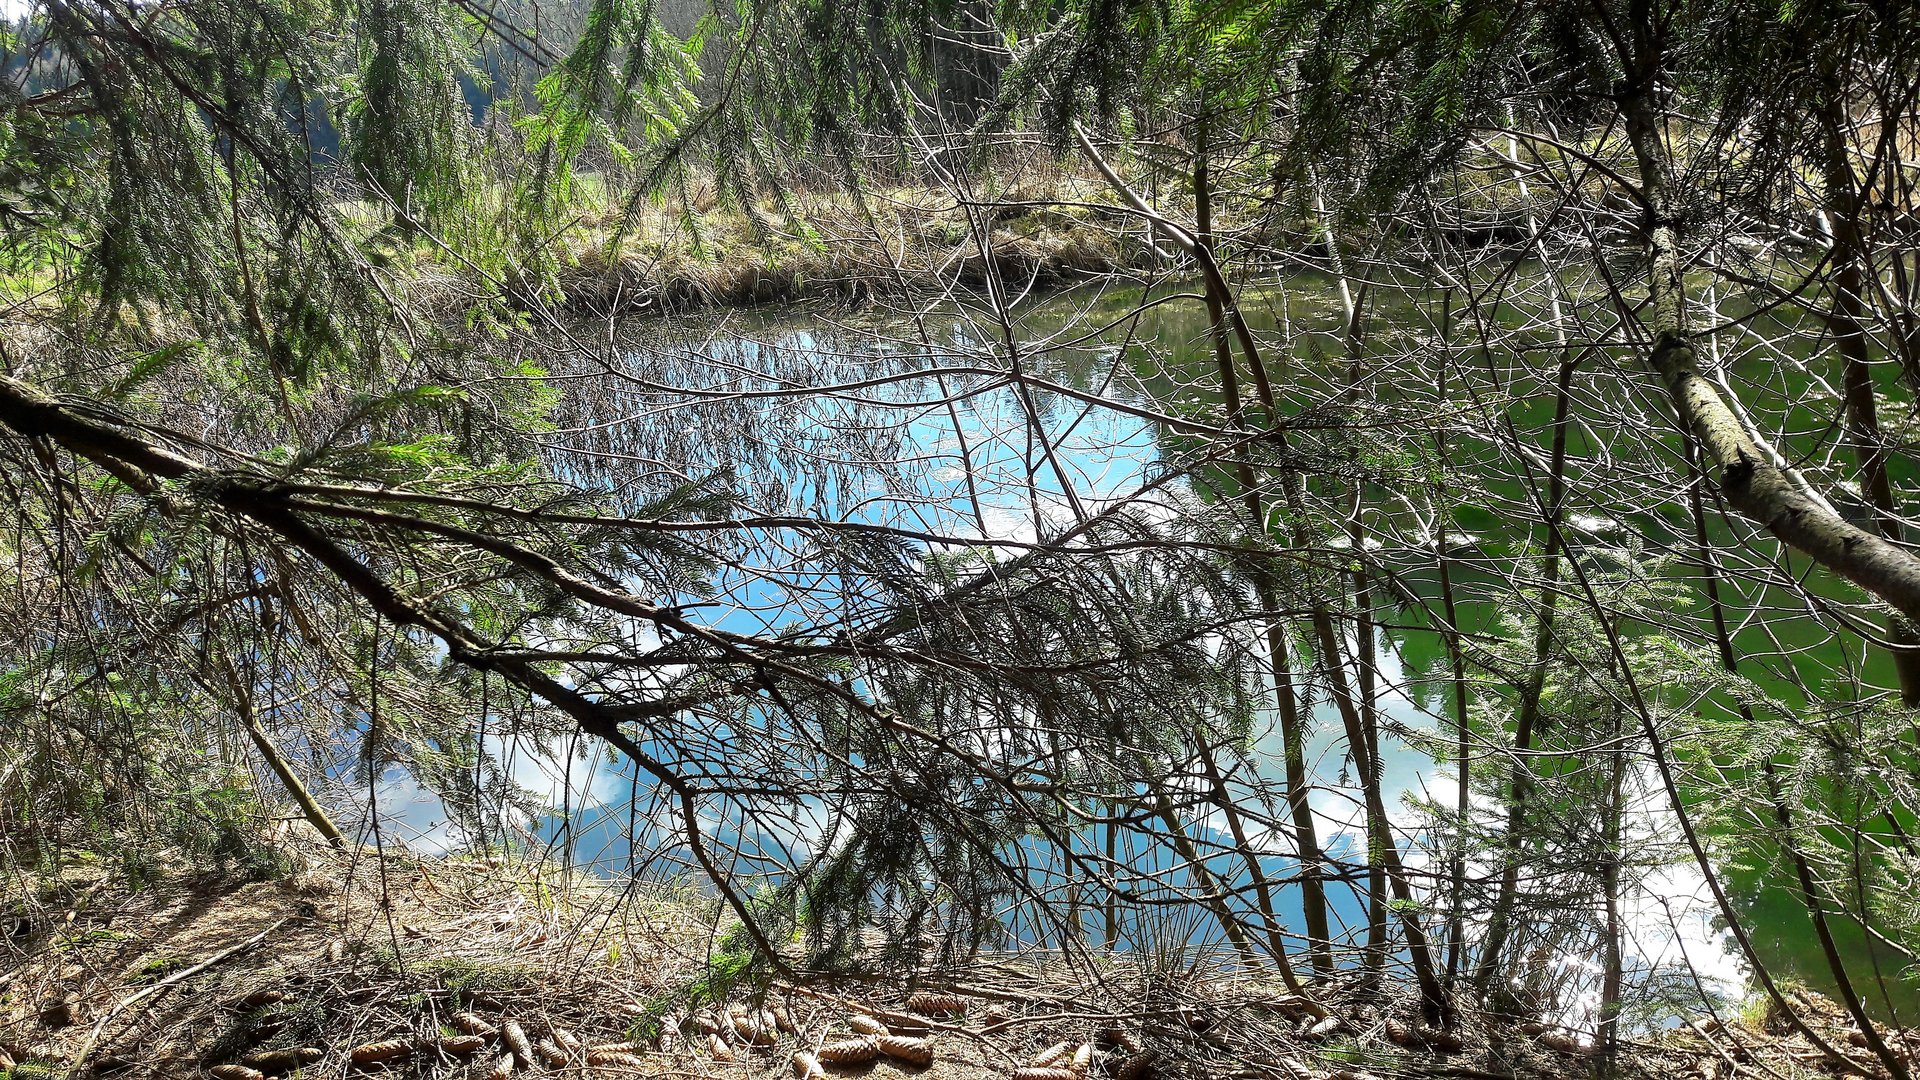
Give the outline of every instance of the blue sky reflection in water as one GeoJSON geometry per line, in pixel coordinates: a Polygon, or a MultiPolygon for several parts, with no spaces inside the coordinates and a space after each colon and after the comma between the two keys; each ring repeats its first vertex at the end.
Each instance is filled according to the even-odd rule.
{"type": "MultiPolygon", "coordinates": [[[[1035,424],[1017,392],[995,376],[992,335],[968,318],[944,312],[923,321],[931,346],[856,326],[831,326],[818,317],[738,313],[651,331],[648,340],[624,344],[616,363],[623,376],[569,384],[555,461],[581,479],[617,491],[626,471],[726,474],[747,494],[751,511],[888,525],[961,540],[1030,542],[1129,497],[1176,515],[1185,485],[1160,483],[1164,427],[1139,414],[1178,410],[1180,402],[1159,402],[1134,370],[1121,327],[1092,347],[1029,351],[1025,370],[1123,408],[1037,391],[1031,395],[1035,424]],[[835,388],[808,395],[742,396],[742,388],[795,385],[835,388]],[[923,375],[926,364],[954,371],[950,377],[885,380],[887,370],[923,375]]],[[[577,863],[614,875],[642,863],[658,874],[678,865],[669,810],[599,749],[490,737],[488,748],[549,813],[521,821],[526,838],[556,846],[577,863]]],[[[723,630],[776,633],[788,626],[830,626],[849,586],[799,534],[776,528],[760,531],[734,564],[717,569],[710,592],[677,597],[694,617],[723,630]]],[[[1437,664],[1410,670],[1399,641],[1388,634],[1374,660],[1382,683],[1384,797],[1403,837],[1426,820],[1412,803],[1447,804],[1453,772],[1429,753],[1449,723],[1437,664]]],[[[1628,956],[1641,973],[1690,962],[1711,990],[1732,992],[1742,979],[1697,872],[1675,856],[1673,864],[1645,869],[1628,898],[1628,956]]],[[[1339,719],[1323,694],[1315,695],[1307,762],[1317,785],[1310,801],[1328,854],[1360,861],[1362,806],[1349,777],[1339,719]]],[[[803,800],[780,821],[709,814],[707,833],[740,853],[737,871],[775,873],[832,842],[824,808],[803,800]]],[[[377,788],[386,829],[426,852],[456,843],[435,796],[395,773],[377,788]]],[[[1121,913],[1118,947],[1222,944],[1216,924],[1203,917],[1167,918],[1149,908],[1121,913]]],[[[1031,841],[1020,851],[1038,893],[1064,905],[1074,892],[1058,851],[1031,841]]],[[[1170,893],[1189,884],[1168,846],[1128,851],[1118,851],[1149,882],[1158,874],[1170,893]]],[[[1365,936],[1363,881],[1331,887],[1337,933],[1365,936]]],[[[1270,879],[1283,882],[1295,873],[1289,840],[1256,831],[1250,838],[1270,879]]],[[[1271,781],[1282,771],[1276,719],[1263,714],[1252,741],[1254,765],[1271,781]]],[[[1003,914],[1008,944],[1047,944],[1053,934],[1016,905],[1003,914]]],[[[1653,835],[1665,826],[1649,777],[1637,777],[1638,828],[1653,835]]],[[[1597,957],[1558,955],[1538,958],[1574,981],[1593,983],[1597,957]]],[[[1206,859],[1215,876],[1239,888],[1248,878],[1239,858],[1222,851],[1206,859]]],[[[1233,842],[1218,814],[1186,823],[1203,841],[1233,842]]],[[[1288,887],[1276,899],[1290,931],[1300,926],[1298,890],[1288,887]]],[[[1414,874],[1441,873],[1417,842],[1406,847],[1414,874]]],[[[1104,940],[1101,912],[1089,910],[1081,923],[1088,941],[1104,940]]],[[[907,549],[961,559],[963,544],[907,549]]],[[[1085,329],[1075,310],[1039,323],[1085,329]]],[[[1110,839],[1096,826],[1075,839],[1097,849],[1110,839]]],[[[726,730],[708,736],[724,752],[726,730]]]]}

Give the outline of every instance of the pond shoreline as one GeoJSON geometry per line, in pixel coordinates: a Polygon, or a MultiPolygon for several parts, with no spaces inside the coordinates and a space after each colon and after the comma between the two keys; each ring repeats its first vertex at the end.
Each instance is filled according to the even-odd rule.
{"type": "Polygon", "coordinates": [[[703,259],[687,253],[625,251],[610,265],[604,251],[591,251],[556,277],[563,311],[581,317],[612,318],[749,308],[817,301],[860,307],[888,298],[938,295],[950,292],[987,294],[996,275],[1009,295],[1051,292],[1095,278],[1115,276],[1141,277],[1164,263],[1141,235],[1085,220],[996,229],[987,254],[970,234],[951,240],[923,236],[918,243],[890,248],[871,239],[840,238],[827,245],[788,243],[738,246],[703,259]]]}

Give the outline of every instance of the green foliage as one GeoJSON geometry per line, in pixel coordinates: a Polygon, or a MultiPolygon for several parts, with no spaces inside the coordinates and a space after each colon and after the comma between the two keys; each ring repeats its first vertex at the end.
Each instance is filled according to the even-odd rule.
{"type": "Polygon", "coordinates": [[[132,985],[144,985],[158,980],[186,965],[188,961],[173,956],[154,956],[134,966],[127,974],[126,981],[132,985]]]}
{"type": "MultiPolygon", "coordinates": [[[[685,993],[686,1003],[692,1006],[724,1002],[731,996],[735,989],[764,970],[765,958],[759,955],[745,926],[736,923],[724,932],[709,953],[703,973],[689,985],[685,993]]],[[[768,906],[764,902],[756,906],[764,913],[768,906]]]]}
{"type": "Polygon", "coordinates": [[[475,43],[474,31],[455,22],[452,6],[433,0],[364,0],[356,5],[362,63],[347,98],[345,135],[349,161],[374,194],[392,203],[406,227],[444,227],[472,193],[468,159],[474,139],[470,112],[461,96],[457,80],[475,43]]]}
{"type": "MultiPolygon", "coordinates": [[[[536,90],[541,111],[518,120],[534,165],[517,188],[514,199],[525,219],[526,253],[542,266],[545,244],[540,241],[559,224],[573,197],[577,161],[591,148],[601,148],[617,166],[636,164],[641,148],[667,147],[649,168],[654,177],[672,176],[679,163],[679,142],[690,126],[704,126],[711,112],[701,110],[692,87],[699,74],[698,61],[715,22],[704,17],[684,41],[665,30],[656,17],[654,0],[591,0],[575,48],[538,82],[536,90]]],[[[637,185],[625,217],[630,223],[639,201],[658,190],[659,179],[637,185]]],[[[616,251],[626,230],[623,226],[609,243],[616,251]]]]}
{"type": "Polygon", "coordinates": [[[476,998],[531,989],[538,984],[538,973],[524,966],[501,962],[458,957],[433,957],[415,967],[413,972],[431,980],[464,1008],[476,998]]]}

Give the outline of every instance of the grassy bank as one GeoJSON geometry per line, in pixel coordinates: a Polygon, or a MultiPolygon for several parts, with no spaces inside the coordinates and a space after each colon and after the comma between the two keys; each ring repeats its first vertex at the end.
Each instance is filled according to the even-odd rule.
{"type": "MultiPolygon", "coordinates": [[[[1143,230],[1117,214],[1032,202],[975,223],[939,192],[897,189],[856,203],[841,195],[807,200],[803,221],[785,223],[761,206],[752,217],[737,208],[708,206],[683,217],[653,210],[617,239],[610,223],[581,231],[573,240],[558,281],[570,309],[607,315],[813,300],[861,303],[883,296],[958,290],[985,292],[996,273],[1010,294],[1058,287],[1092,276],[1127,272],[1151,266],[1153,254],[1143,230]]],[[[1033,195],[1054,202],[1074,193],[1055,190],[1033,195]]]]}
{"type": "Polygon", "coordinates": [[[1108,207],[1115,199],[1099,182],[1049,169],[997,185],[990,215],[942,188],[877,185],[854,196],[838,185],[791,191],[747,205],[717,197],[711,184],[698,185],[671,200],[634,207],[596,183],[581,183],[564,228],[540,239],[537,267],[500,260],[514,246],[484,212],[435,236],[393,231],[386,213],[356,204],[347,214],[378,252],[395,290],[416,308],[455,323],[473,306],[505,294],[582,316],[613,317],[808,301],[860,305],[885,297],[987,292],[996,276],[1010,298],[1057,288],[1097,276],[1138,273],[1169,264],[1170,244],[1153,238],[1139,217],[1108,207]]]}

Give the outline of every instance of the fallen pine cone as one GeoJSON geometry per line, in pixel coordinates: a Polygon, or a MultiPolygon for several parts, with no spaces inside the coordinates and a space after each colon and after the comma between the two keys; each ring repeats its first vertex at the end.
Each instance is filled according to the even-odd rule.
{"type": "Polygon", "coordinates": [[[1295,1077],[1318,1077],[1321,1073],[1311,1068],[1296,1057],[1280,1057],[1280,1062],[1295,1077]]]}
{"type": "Polygon", "coordinates": [[[737,1056],[734,1051],[720,1035],[716,1033],[709,1036],[709,1050],[714,1060],[721,1062],[732,1062],[736,1060],[737,1056]]]}
{"type": "Polygon", "coordinates": [[[1343,1022],[1339,1016],[1331,1015],[1309,1025],[1303,1033],[1306,1038],[1317,1041],[1323,1039],[1337,1031],[1341,1026],[1343,1022]]]}
{"type": "Polygon", "coordinates": [[[1154,1074],[1159,1054],[1151,1049],[1143,1049],[1134,1053],[1120,1066],[1115,1075],[1115,1080],[1149,1080],[1154,1074]]]}
{"type": "Polygon", "coordinates": [[[245,1009],[260,1008],[286,1001],[290,996],[286,991],[272,988],[261,988],[250,992],[237,999],[235,1003],[238,1007],[245,1009]]]}
{"type": "Polygon", "coordinates": [[[458,1031],[467,1035],[491,1038],[498,1034],[498,1029],[474,1012],[462,1011],[453,1014],[450,1018],[451,1025],[458,1031]]]}
{"type": "Polygon", "coordinates": [[[966,1002],[956,995],[930,992],[920,992],[909,996],[906,1006],[907,1011],[925,1016],[932,1016],[936,1017],[957,1015],[966,1012],[966,1002]]]}
{"type": "Polygon", "coordinates": [[[353,1047],[349,1052],[349,1058],[352,1063],[360,1065],[380,1064],[406,1056],[414,1050],[413,1044],[403,1040],[386,1040],[353,1047]]]}
{"type": "Polygon", "coordinates": [[[895,1059],[920,1067],[925,1067],[931,1065],[934,1055],[931,1043],[923,1039],[890,1035],[876,1037],[874,1042],[879,1052],[895,1059]]]}
{"type": "Polygon", "coordinates": [[[484,1075],[485,1080],[509,1080],[516,1068],[516,1060],[513,1052],[503,1053],[496,1059],[491,1067],[484,1075]]]}
{"type": "Polygon", "coordinates": [[[623,1054],[636,1055],[641,1051],[641,1047],[631,1041],[623,1041],[607,1043],[595,1044],[588,1049],[588,1055],[601,1054],[623,1054]]]}
{"type": "Polygon", "coordinates": [[[1073,1053],[1069,1067],[1077,1076],[1085,1076],[1091,1065],[1093,1049],[1091,1043],[1084,1043],[1079,1045],[1073,1053]]]}
{"type": "Polygon", "coordinates": [[[848,1016],[846,1022],[848,1027],[857,1034],[866,1035],[886,1035],[891,1033],[886,1025],[876,1018],[862,1013],[853,1013],[848,1016]]]}
{"type": "Polygon", "coordinates": [[[1581,1057],[1594,1055],[1597,1048],[1583,1044],[1570,1032],[1556,1029],[1544,1032],[1537,1038],[1540,1044],[1559,1053],[1581,1057]]]}
{"type": "Polygon", "coordinates": [[[1397,1045],[1405,1046],[1415,1041],[1413,1032],[1404,1024],[1397,1019],[1389,1018],[1384,1021],[1384,1032],[1387,1039],[1397,1045]]]}
{"type": "Polygon", "coordinates": [[[774,1028],[771,1015],[762,1015],[744,1010],[732,1014],[731,1019],[732,1026],[739,1039],[746,1044],[758,1046],[770,1045],[777,1041],[777,1033],[774,1028]]]}
{"type": "Polygon", "coordinates": [[[688,1019],[700,1032],[710,1035],[717,1034],[720,1030],[720,1025],[711,1015],[701,1011],[688,1019]]]}
{"type": "Polygon", "coordinates": [[[872,1061],[880,1053],[875,1040],[872,1036],[841,1041],[823,1046],[817,1051],[817,1059],[825,1064],[844,1065],[861,1064],[872,1061]]]}
{"type": "MultiPolygon", "coordinates": [[[[1130,1054],[1138,1054],[1142,1048],[1138,1041],[1122,1029],[1115,1027],[1109,1027],[1100,1030],[1097,1034],[1099,1039],[1130,1054]]],[[[1064,1046],[1069,1044],[1060,1044],[1064,1046]]]]}
{"type": "Polygon", "coordinates": [[[637,1055],[628,1051],[621,1050],[596,1048],[588,1051],[586,1058],[587,1064],[594,1067],[636,1069],[644,1068],[645,1062],[637,1055]]]}
{"type": "Polygon", "coordinates": [[[804,1050],[796,1052],[793,1056],[791,1063],[794,1074],[798,1080],[824,1080],[825,1073],[818,1059],[812,1054],[804,1050]]]}
{"type": "Polygon", "coordinates": [[[209,1074],[219,1080],[265,1080],[265,1074],[253,1068],[236,1064],[224,1064],[213,1066],[208,1070],[209,1074]]]}
{"type": "Polygon", "coordinates": [[[1423,1027],[1416,1029],[1415,1035],[1430,1047],[1441,1052],[1450,1053],[1458,1052],[1464,1049],[1464,1039],[1459,1033],[1452,1031],[1423,1027]]]}
{"type": "Polygon", "coordinates": [[[567,1063],[569,1055],[554,1041],[550,1039],[539,1041],[535,1048],[540,1060],[547,1066],[551,1068],[561,1068],[567,1063]]]}
{"type": "Polygon", "coordinates": [[[1014,1070],[1011,1074],[1011,1080],[1078,1080],[1077,1076],[1071,1069],[1052,1067],[1034,1067],[1030,1066],[1014,1070]]]}
{"type": "Polygon", "coordinates": [[[70,997],[59,997],[50,999],[42,1003],[39,1009],[38,1018],[43,1025],[49,1028],[62,1028],[79,1024],[81,1017],[80,1005],[70,997]]]}
{"type": "Polygon", "coordinates": [[[517,1021],[510,1019],[503,1022],[500,1028],[500,1038],[502,1043],[513,1056],[516,1062],[530,1064],[535,1060],[534,1050],[524,1029],[517,1021]]]}
{"type": "Polygon", "coordinates": [[[1075,1044],[1069,1041],[1063,1041],[1050,1047],[1034,1057],[1029,1063],[1029,1068],[1044,1069],[1058,1065],[1071,1057],[1075,1044]]]}
{"type": "Polygon", "coordinates": [[[241,1064],[268,1073],[283,1073],[320,1060],[325,1055],[321,1049],[312,1047],[290,1047],[253,1053],[241,1058],[241,1064]]]}
{"type": "Polygon", "coordinates": [[[777,1029],[781,1032],[791,1034],[796,1034],[798,1030],[789,1012],[784,1006],[774,1005],[771,1011],[777,1029]]]}
{"type": "Polygon", "coordinates": [[[485,1037],[478,1035],[460,1035],[437,1040],[433,1047],[441,1054],[458,1057],[470,1056],[485,1047],[487,1041],[485,1037]]]}
{"type": "Polygon", "coordinates": [[[569,1053],[579,1053],[583,1048],[581,1041],[567,1029],[555,1026],[549,1029],[552,1040],[562,1049],[569,1053]]]}

